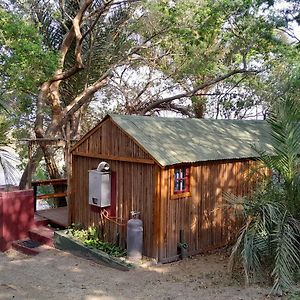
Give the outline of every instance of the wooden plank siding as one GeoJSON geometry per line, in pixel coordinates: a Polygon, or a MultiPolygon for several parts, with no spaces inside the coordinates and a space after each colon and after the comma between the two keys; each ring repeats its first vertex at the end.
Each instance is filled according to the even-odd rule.
{"type": "Polygon", "coordinates": [[[188,251],[190,255],[208,251],[226,245],[233,237],[236,230],[234,217],[225,206],[225,201],[223,196],[223,192],[231,192],[236,195],[244,195],[250,191],[249,177],[251,168],[257,165],[255,161],[247,160],[242,161],[218,161],[201,163],[191,166],[190,176],[191,184],[191,197],[176,199],[171,199],[171,180],[172,168],[167,168],[161,172],[160,226],[159,249],[159,260],[165,262],[171,261],[177,258],[177,245],[179,241],[180,230],[184,230],[185,240],[189,246],[188,251]]]}
{"type": "MultiPolygon", "coordinates": [[[[116,218],[117,223],[125,225],[130,217],[130,211],[135,210],[141,212],[141,217],[144,227],[144,254],[153,258],[155,251],[153,247],[154,227],[154,213],[155,187],[154,182],[155,166],[151,165],[125,162],[112,161],[106,160],[110,165],[112,171],[116,177],[116,218]]],[[[71,220],[72,223],[83,224],[85,227],[100,224],[101,218],[98,210],[92,209],[88,203],[88,170],[96,168],[100,161],[99,159],[73,156],[73,172],[77,175],[73,177],[72,188],[72,204],[70,208],[71,220]]],[[[109,221],[105,219],[104,228],[105,239],[111,242],[115,242],[119,239],[119,244],[124,247],[126,246],[126,226],[117,225],[114,221],[109,221]]]]}
{"type": "Polygon", "coordinates": [[[184,230],[185,241],[189,247],[187,252],[191,255],[215,249],[228,243],[232,238],[237,226],[233,215],[228,209],[224,209],[224,192],[231,192],[236,195],[245,195],[254,184],[248,178],[251,168],[258,164],[255,160],[246,159],[242,160],[214,161],[193,163],[190,167],[190,197],[172,199],[172,193],[171,186],[174,179],[174,171],[172,166],[161,168],[154,159],[136,142],[110,119],[107,118],[87,134],[72,150],[72,169],[71,188],[69,206],[69,218],[72,223],[80,223],[86,226],[103,224],[105,239],[111,242],[118,242],[121,246],[126,247],[126,224],[130,216],[130,211],[135,210],[140,211],[144,227],[144,255],[155,258],[159,261],[166,262],[178,259],[177,246],[179,240],[180,230],[184,230]],[[95,169],[102,160],[109,163],[115,180],[116,208],[116,219],[109,221],[100,217],[99,211],[92,208],[88,203],[88,170],[95,169]]]}
{"type": "Polygon", "coordinates": [[[155,177],[158,172],[159,167],[154,164],[150,156],[108,119],[100,126],[81,143],[73,149],[72,161],[73,173],[71,181],[71,197],[69,205],[70,222],[84,225],[85,227],[93,225],[104,224],[104,234],[107,241],[114,242],[118,242],[122,247],[126,246],[126,227],[125,225],[130,217],[130,211],[135,210],[140,211],[144,227],[144,255],[155,258],[156,254],[154,225],[155,207],[154,202],[156,197],[155,186],[155,177]],[[100,217],[99,210],[92,208],[88,203],[88,170],[95,169],[103,159],[109,163],[116,180],[116,219],[109,221],[100,217]],[[119,225],[115,223],[124,224],[124,226],[119,225]]]}
{"type": "Polygon", "coordinates": [[[98,130],[93,130],[91,134],[87,135],[86,139],[83,141],[76,147],[72,151],[73,155],[76,155],[76,153],[83,153],[93,155],[102,155],[106,157],[112,156],[116,158],[120,157],[123,158],[127,158],[144,159],[149,162],[153,160],[151,156],[147,153],[132,139],[117,126],[109,119],[107,119],[95,128],[98,130]]]}

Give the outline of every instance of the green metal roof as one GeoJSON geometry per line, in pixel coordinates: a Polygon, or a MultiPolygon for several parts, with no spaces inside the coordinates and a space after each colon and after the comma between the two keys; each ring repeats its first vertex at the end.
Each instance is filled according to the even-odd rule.
{"type": "Polygon", "coordinates": [[[258,156],[256,149],[264,150],[272,153],[271,138],[268,125],[266,121],[249,120],[226,120],[204,119],[178,118],[170,118],[139,116],[119,115],[110,115],[113,121],[126,132],[135,140],[162,166],[166,166],[181,163],[186,163],[215,160],[253,158],[258,156]]]}

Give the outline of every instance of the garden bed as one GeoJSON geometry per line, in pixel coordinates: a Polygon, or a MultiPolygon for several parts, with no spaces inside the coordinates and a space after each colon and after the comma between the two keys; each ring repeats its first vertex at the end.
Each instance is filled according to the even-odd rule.
{"type": "Polygon", "coordinates": [[[90,247],[86,246],[80,241],[74,238],[68,234],[68,230],[63,230],[61,231],[55,231],[54,236],[54,244],[56,248],[66,251],[70,252],[73,254],[83,256],[91,259],[95,261],[123,271],[128,271],[134,267],[132,264],[126,262],[126,260],[121,258],[115,257],[106,253],[103,251],[90,247]]]}

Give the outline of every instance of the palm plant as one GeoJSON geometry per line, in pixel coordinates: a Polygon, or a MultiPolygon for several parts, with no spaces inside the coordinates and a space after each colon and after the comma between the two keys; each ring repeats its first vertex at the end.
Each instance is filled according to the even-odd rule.
{"type": "Polygon", "coordinates": [[[269,186],[264,191],[260,190],[253,194],[253,198],[235,198],[233,202],[241,208],[239,212],[243,215],[245,222],[241,229],[237,240],[232,250],[230,260],[230,268],[232,272],[236,265],[242,264],[247,284],[255,280],[263,277],[271,279],[273,286],[272,291],[276,293],[289,288],[294,284],[294,276],[300,265],[300,255],[299,251],[300,247],[299,239],[300,235],[300,223],[286,208],[282,201],[282,190],[269,186]]]}
{"type": "MultiPolygon", "coordinates": [[[[13,184],[13,185],[17,184],[16,173],[16,169],[14,165],[17,161],[17,158],[12,153],[9,149],[7,140],[6,135],[8,131],[10,124],[4,120],[4,116],[0,114],[0,170],[2,170],[4,177],[5,183],[8,184],[13,184]]],[[[5,110],[5,106],[0,104],[0,112],[2,111],[1,110],[6,112],[7,114],[7,110],[5,110]]]]}
{"type": "Polygon", "coordinates": [[[0,167],[3,171],[5,183],[14,185],[17,184],[16,175],[15,177],[16,169],[13,163],[18,161],[17,160],[16,157],[10,152],[6,146],[0,143],[0,167]]]}
{"type": "Polygon", "coordinates": [[[271,127],[272,143],[274,150],[274,154],[270,155],[263,152],[260,152],[261,159],[264,164],[277,175],[278,180],[278,184],[280,184],[285,192],[285,195],[283,200],[288,210],[296,217],[300,218],[300,155],[300,115],[299,104],[294,100],[290,99],[286,99],[283,105],[276,109],[276,114],[273,114],[268,121],[271,127]]]}
{"type": "Polygon", "coordinates": [[[245,221],[231,254],[230,265],[231,271],[238,263],[242,263],[247,283],[263,274],[272,280],[273,287],[271,291],[276,292],[291,288],[295,281],[295,273],[299,270],[300,264],[300,188],[299,184],[300,172],[299,156],[300,150],[300,120],[299,108],[295,100],[286,99],[275,110],[269,121],[272,139],[273,153],[269,154],[259,151],[262,163],[273,172],[273,177],[265,180],[252,195],[246,198],[233,197],[233,203],[238,204],[242,215],[245,221]]]}

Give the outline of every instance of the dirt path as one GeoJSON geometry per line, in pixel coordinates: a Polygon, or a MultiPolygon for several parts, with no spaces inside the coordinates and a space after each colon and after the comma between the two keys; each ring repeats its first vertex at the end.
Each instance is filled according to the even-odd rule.
{"type": "Polygon", "coordinates": [[[229,278],[226,272],[227,266],[227,261],[222,255],[216,254],[205,256],[201,256],[170,264],[140,268],[127,272],[122,272],[58,250],[52,249],[34,257],[29,257],[13,251],[4,254],[0,252],[0,299],[52,299],[73,300],[80,299],[84,300],[155,299],[163,300],[184,299],[219,300],[259,300],[266,299],[267,289],[255,286],[245,288],[229,278]]]}

